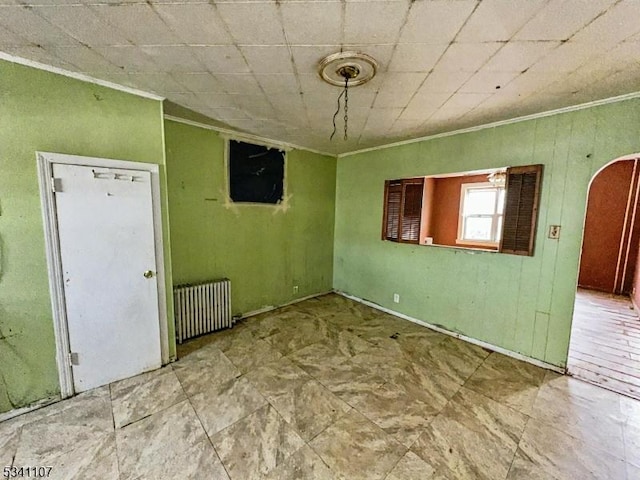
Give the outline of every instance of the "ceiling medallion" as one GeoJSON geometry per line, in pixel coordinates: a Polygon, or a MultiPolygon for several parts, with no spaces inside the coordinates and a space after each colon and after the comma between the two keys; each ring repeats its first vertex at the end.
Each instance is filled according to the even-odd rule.
{"type": "Polygon", "coordinates": [[[357,52],[339,52],[330,55],[322,59],[319,63],[318,71],[321,77],[324,81],[332,85],[343,87],[343,90],[338,97],[337,102],[337,109],[333,117],[333,132],[330,137],[331,141],[336,132],[336,118],[340,110],[340,100],[344,95],[344,140],[348,140],[348,91],[349,87],[359,86],[369,81],[375,76],[378,66],[376,60],[365,54],[357,52]]]}
{"type": "Polygon", "coordinates": [[[377,62],[371,56],[358,52],[339,52],[327,56],[319,62],[319,72],[322,79],[328,83],[337,86],[344,86],[345,79],[344,72],[348,72],[350,76],[349,83],[350,87],[361,85],[369,81],[375,76],[378,66],[377,62]]]}

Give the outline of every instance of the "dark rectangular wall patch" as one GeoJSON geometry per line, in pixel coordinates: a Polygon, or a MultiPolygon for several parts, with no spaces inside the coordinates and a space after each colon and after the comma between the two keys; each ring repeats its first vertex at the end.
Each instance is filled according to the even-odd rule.
{"type": "Polygon", "coordinates": [[[284,167],[284,151],[238,141],[229,140],[229,162],[230,196],[233,202],[276,204],[283,200],[284,167]]]}

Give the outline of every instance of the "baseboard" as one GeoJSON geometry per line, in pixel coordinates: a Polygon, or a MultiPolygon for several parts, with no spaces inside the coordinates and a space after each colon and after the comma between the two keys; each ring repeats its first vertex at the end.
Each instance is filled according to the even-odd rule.
{"type": "Polygon", "coordinates": [[[323,292],[312,294],[301,298],[295,299],[286,303],[275,306],[266,306],[259,309],[242,314],[239,318],[243,319],[271,311],[294,304],[314,298],[332,293],[333,293],[333,290],[329,290],[323,292]]]}
{"type": "Polygon", "coordinates": [[[534,358],[529,357],[483,341],[434,325],[404,314],[384,307],[375,303],[335,289],[334,293],[384,312],[412,322],[433,330],[462,340],[467,342],[510,357],[562,374],[566,373],[566,369],[557,366],[534,358]]]}
{"type": "Polygon", "coordinates": [[[61,401],[60,395],[53,397],[49,397],[34,403],[26,407],[11,410],[7,412],[0,413],[0,422],[6,421],[13,418],[30,412],[61,401]]]}

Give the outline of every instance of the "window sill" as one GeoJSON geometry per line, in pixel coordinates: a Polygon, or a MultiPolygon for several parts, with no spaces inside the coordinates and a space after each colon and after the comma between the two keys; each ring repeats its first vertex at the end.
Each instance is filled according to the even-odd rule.
{"type": "Polygon", "coordinates": [[[456,245],[469,246],[480,248],[495,249],[499,248],[499,243],[495,242],[475,241],[456,239],[456,245]]]}
{"type": "Polygon", "coordinates": [[[477,253],[481,252],[492,253],[500,253],[497,248],[490,248],[474,245],[476,246],[463,246],[451,245],[429,244],[421,244],[421,246],[441,248],[442,249],[458,250],[467,251],[470,253],[477,253]]]}

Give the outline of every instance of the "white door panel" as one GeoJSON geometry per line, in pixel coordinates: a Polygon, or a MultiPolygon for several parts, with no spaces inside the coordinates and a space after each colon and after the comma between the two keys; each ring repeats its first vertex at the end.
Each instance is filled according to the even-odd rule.
{"type": "Polygon", "coordinates": [[[61,164],[52,164],[56,187],[55,197],[70,348],[78,359],[73,366],[74,388],[79,392],[160,367],[161,361],[157,280],[155,274],[155,247],[150,172],[100,168],[61,164]],[[148,270],[154,274],[149,279],[143,275],[148,270]]]}

